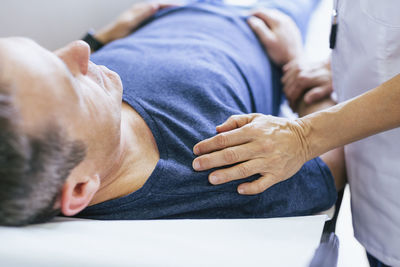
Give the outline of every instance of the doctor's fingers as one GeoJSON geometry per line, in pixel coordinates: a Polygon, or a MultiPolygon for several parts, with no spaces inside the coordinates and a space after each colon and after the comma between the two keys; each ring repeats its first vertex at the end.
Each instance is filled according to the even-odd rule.
{"type": "Polygon", "coordinates": [[[230,147],[222,150],[201,156],[195,159],[193,163],[193,168],[197,171],[201,171],[233,164],[242,162],[258,157],[256,156],[262,153],[261,146],[255,143],[248,143],[238,146],[230,147]]]}
{"type": "Polygon", "coordinates": [[[182,6],[182,4],[177,1],[175,2],[177,3],[155,3],[158,5],[158,9],[163,9],[167,8],[176,7],[182,6]]]}
{"type": "Polygon", "coordinates": [[[247,126],[226,132],[221,133],[211,138],[202,141],[195,145],[193,149],[194,154],[199,156],[202,155],[227,148],[227,147],[231,147],[247,143],[252,139],[251,135],[249,134],[249,130],[247,126]]]}
{"type": "Polygon", "coordinates": [[[281,81],[284,84],[286,84],[293,80],[298,74],[301,70],[301,69],[298,62],[294,61],[291,61],[283,67],[283,69],[284,73],[282,78],[281,81]]]}
{"type": "Polygon", "coordinates": [[[284,86],[287,88],[292,88],[296,86],[300,87],[315,86],[323,82],[325,79],[323,72],[318,70],[303,69],[299,69],[292,72],[290,78],[289,76],[285,83],[284,81],[284,86]]]}
{"type": "Polygon", "coordinates": [[[296,104],[300,99],[306,90],[313,87],[315,83],[311,82],[307,82],[300,84],[296,84],[296,83],[290,87],[286,88],[285,86],[284,91],[285,95],[289,102],[291,107],[294,108],[295,108],[296,104]]]}
{"type": "Polygon", "coordinates": [[[299,68],[300,61],[299,59],[295,59],[291,61],[286,64],[282,67],[283,72],[286,74],[289,70],[297,68],[298,70],[299,68]]]}
{"type": "Polygon", "coordinates": [[[294,85],[298,82],[299,78],[304,79],[309,77],[309,73],[296,62],[297,63],[292,63],[293,67],[292,67],[285,72],[284,75],[281,80],[284,86],[284,90],[286,90],[294,85]]]}
{"type": "Polygon", "coordinates": [[[304,92],[309,90],[311,88],[319,86],[323,86],[325,84],[330,83],[318,72],[311,72],[303,71],[299,73],[291,83],[285,84],[284,89],[285,94],[289,101],[293,103],[298,101],[300,97],[304,94],[304,92]]]}
{"type": "Polygon", "coordinates": [[[216,129],[219,133],[230,131],[235,129],[240,128],[247,124],[251,122],[259,114],[243,114],[239,115],[233,115],[228,118],[225,122],[220,125],[217,126],[216,129]]]}
{"type": "Polygon", "coordinates": [[[209,183],[216,185],[226,183],[232,181],[247,178],[253,175],[260,173],[264,163],[262,159],[253,159],[236,165],[229,168],[222,169],[212,172],[209,176],[209,183]]]}
{"type": "Polygon", "coordinates": [[[320,100],[331,95],[333,91],[333,89],[332,85],[326,85],[324,86],[316,87],[308,91],[304,96],[304,100],[306,104],[311,104],[320,100]]]}
{"type": "Polygon", "coordinates": [[[246,183],[239,185],[238,190],[239,193],[245,195],[253,195],[261,193],[265,191],[272,186],[280,182],[282,180],[277,179],[274,175],[267,173],[260,178],[252,182],[246,183]]]}

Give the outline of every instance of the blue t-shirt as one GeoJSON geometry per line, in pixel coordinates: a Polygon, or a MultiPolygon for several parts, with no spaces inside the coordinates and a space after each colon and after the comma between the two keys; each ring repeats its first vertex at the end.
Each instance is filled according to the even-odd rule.
{"type": "Polygon", "coordinates": [[[252,196],[245,196],[237,194],[237,186],[245,181],[255,180],[258,176],[217,186],[209,184],[208,177],[211,171],[195,172],[192,168],[192,162],[195,157],[191,149],[197,142],[215,135],[215,127],[226,120],[230,115],[257,112],[276,115],[280,102],[280,86],[273,86],[274,80],[279,81],[276,68],[272,66],[262,47],[244,19],[228,8],[202,3],[198,3],[164,12],[127,38],[112,43],[93,55],[92,59],[95,63],[104,65],[117,72],[121,77],[124,87],[123,100],[133,107],[144,119],[154,135],[160,154],[160,159],[155,169],[142,188],[126,196],[88,207],[77,216],[94,219],[145,219],[168,218],[251,218],[305,215],[314,213],[331,207],[336,199],[336,191],[332,176],[327,166],[318,158],[308,161],[293,178],[278,184],[261,194],[252,196]]]}

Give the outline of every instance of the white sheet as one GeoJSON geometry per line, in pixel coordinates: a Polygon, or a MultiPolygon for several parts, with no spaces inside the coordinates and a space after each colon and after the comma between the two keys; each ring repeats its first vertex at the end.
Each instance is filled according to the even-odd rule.
{"type": "Polygon", "coordinates": [[[69,220],[19,228],[12,228],[0,227],[0,266],[118,266],[236,266],[267,266],[280,267],[307,266],[315,251],[318,246],[326,215],[317,216],[265,219],[227,220],[185,220],[151,221],[111,221],[69,220]]]}

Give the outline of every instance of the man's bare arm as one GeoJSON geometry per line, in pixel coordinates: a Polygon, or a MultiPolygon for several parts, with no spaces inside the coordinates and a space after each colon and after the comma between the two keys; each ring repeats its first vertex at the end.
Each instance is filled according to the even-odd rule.
{"type": "Polygon", "coordinates": [[[144,21],[148,19],[161,9],[170,7],[177,6],[173,4],[151,3],[136,3],[129,9],[124,12],[114,21],[105,27],[101,29],[94,35],[97,40],[104,44],[106,44],[115,40],[125,37],[138,28],[144,21]]]}

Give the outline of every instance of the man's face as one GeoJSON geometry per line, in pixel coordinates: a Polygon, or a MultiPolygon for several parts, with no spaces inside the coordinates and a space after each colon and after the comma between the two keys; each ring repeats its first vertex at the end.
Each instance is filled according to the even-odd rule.
{"type": "Polygon", "coordinates": [[[100,161],[105,160],[114,153],[119,146],[120,138],[122,84],[118,75],[103,66],[98,66],[89,61],[90,49],[85,43],[78,41],[70,44],[52,53],[30,40],[21,38],[6,38],[0,40],[0,80],[3,87],[9,90],[21,115],[20,126],[23,131],[33,135],[38,134],[52,123],[56,123],[65,130],[69,138],[82,141],[88,146],[87,157],[100,161]]]}

